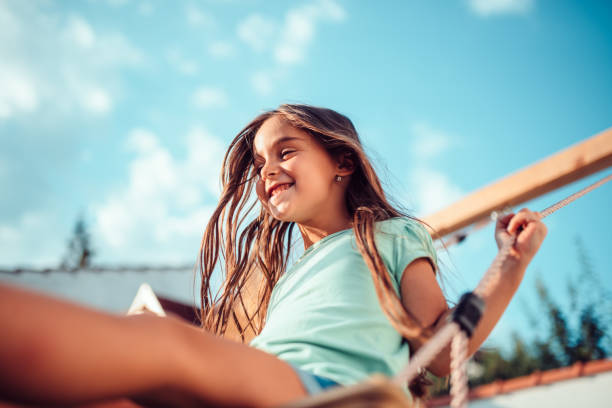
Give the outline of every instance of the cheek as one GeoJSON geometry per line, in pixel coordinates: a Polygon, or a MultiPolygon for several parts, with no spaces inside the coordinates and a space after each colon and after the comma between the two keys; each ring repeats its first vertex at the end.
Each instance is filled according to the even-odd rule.
{"type": "Polygon", "coordinates": [[[307,190],[312,193],[316,194],[321,193],[327,194],[327,188],[333,178],[332,170],[330,170],[326,163],[319,162],[314,165],[308,166],[295,166],[293,173],[296,177],[297,185],[300,190],[307,190]]]}
{"type": "Polygon", "coordinates": [[[256,192],[258,197],[261,202],[265,204],[267,202],[265,194],[265,186],[263,180],[259,177],[258,180],[256,184],[256,192]]]}

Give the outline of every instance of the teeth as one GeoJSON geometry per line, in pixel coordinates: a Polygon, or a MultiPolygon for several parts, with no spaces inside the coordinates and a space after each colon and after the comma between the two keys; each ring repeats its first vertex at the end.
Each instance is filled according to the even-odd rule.
{"type": "Polygon", "coordinates": [[[291,186],[291,184],[284,184],[277,187],[271,192],[271,196],[273,196],[277,194],[290,188],[291,186]]]}

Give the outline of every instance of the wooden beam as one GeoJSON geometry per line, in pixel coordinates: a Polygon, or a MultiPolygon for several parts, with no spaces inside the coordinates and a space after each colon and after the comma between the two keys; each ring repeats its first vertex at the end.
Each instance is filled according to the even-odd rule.
{"type": "Polygon", "coordinates": [[[426,217],[423,219],[433,228],[432,235],[436,238],[440,238],[489,217],[492,212],[515,206],[547,193],[606,168],[612,166],[612,127],[584,141],[570,147],[472,193],[444,209],[426,217]]]}

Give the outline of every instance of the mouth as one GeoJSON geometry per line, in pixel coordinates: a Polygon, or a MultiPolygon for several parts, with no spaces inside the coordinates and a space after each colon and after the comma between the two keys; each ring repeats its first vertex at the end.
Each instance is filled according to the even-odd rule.
{"type": "Polygon", "coordinates": [[[282,183],[284,184],[279,184],[274,186],[269,190],[268,194],[269,198],[271,198],[287,190],[295,184],[293,183],[282,183]]]}

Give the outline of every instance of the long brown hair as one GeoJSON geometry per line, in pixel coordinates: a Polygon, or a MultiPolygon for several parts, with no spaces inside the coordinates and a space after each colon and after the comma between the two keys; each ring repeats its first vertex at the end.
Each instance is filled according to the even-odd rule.
{"type": "Polygon", "coordinates": [[[257,205],[253,195],[257,174],[253,162],[253,140],[261,125],[271,116],[278,116],[294,127],[307,132],[319,142],[333,158],[343,155],[353,162],[354,170],[346,190],[346,206],[353,219],[353,227],[357,245],[372,275],[375,289],[383,310],[395,329],[407,340],[422,339],[427,335],[416,319],[405,310],[375,244],[375,222],[401,216],[408,216],[390,204],[384,193],[381,183],[364,151],[354,126],[347,117],[333,110],[306,105],[284,104],[275,109],[259,115],[240,131],[231,143],[223,161],[221,176],[222,189],[220,201],[209,221],[202,240],[199,259],[202,280],[201,293],[201,320],[204,328],[219,335],[225,334],[229,323],[235,324],[244,343],[247,328],[257,334],[261,332],[273,288],[286,269],[292,248],[292,234],[295,223],[275,220],[262,205],[257,216],[250,215],[257,205]],[[243,295],[248,281],[258,272],[263,276],[257,299],[256,311],[248,312],[243,295]],[[224,283],[216,294],[212,294],[211,279],[217,264],[224,276],[224,283]],[[247,318],[240,319],[238,313],[247,318]],[[222,256],[224,263],[218,262],[222,256]]]}

